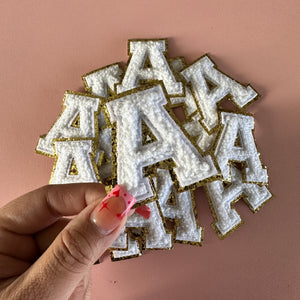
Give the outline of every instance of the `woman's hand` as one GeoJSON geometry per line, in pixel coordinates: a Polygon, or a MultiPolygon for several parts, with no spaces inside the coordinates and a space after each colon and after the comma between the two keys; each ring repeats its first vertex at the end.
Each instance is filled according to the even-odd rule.
{"type": "Polygon", "coordinates": [[[119,235],[126,221],[126,215],[134,202],[127,205],[130,201],[122,199],[122,193],[115,198],[113,194],[103,202],[99,202],[106,196],[103,184],[85,184],[50,185],[31,192],[16,199],[0,209],[0,299],[87,299],[89,294],[90,270],[93,264],[105,251],[119,235]],[[76,215],[72,220],[63,217],[76,215]]]}

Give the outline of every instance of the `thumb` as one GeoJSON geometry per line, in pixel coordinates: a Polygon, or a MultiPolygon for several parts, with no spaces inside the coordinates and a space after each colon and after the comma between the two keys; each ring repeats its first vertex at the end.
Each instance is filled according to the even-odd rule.
{"type": "Polygon", "coordinates": [[[89,205],[74,218],[60,233],[48,249],[32,267],[28,271],[26,278],[30,283],[38,281],[38,288],[34,289],[38,296],[44,299],[67,299],[72,293],[80,281],[86,274],[95,261],[100,257],[119,235],[126,222],[126,216],[135,202],[134,198],[119,186],[117,186],[99,203],[94,203],[89,205]]]}

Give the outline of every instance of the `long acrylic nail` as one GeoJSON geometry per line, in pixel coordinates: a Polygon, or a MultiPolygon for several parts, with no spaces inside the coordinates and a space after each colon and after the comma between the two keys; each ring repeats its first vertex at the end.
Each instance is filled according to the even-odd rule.
{"type": "Polygon", "coordinates": [[[144,205],[137,207],[135,210],[136,213],[140,215],[146,219],[149,219],[151,214],[151,210],[147,205],[144,205]]]}
{"type": "Polygon", "coordinates": [[[127,215],[132,207],[137,200],[123,188],[119,185],[116,185],[110,192],[101,202],[94,210],[91,215],[91,219],[98,227],[102,235],[107,235],[113,231],[120,223],[123,218],[127,215]]]}

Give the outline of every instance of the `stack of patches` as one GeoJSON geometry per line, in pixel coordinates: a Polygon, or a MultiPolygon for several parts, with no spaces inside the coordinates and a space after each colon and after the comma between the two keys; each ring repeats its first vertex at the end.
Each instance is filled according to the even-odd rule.
{"type": "Polygon", "coordinates": [[[215,220],[212,225],[219,237],[223,238],[239,226],[243,221],[232,205],[241,198],[247,203],[252,211],[256,212],[272,196],[267,187],[268,177],[266,168],[262,165],[253,135],[254,119],[252,115],[245,112],[245,107],[257,99],[258,95],[250,85],[244,86],[218,70],[213,62],[206,54],[190,65],[186,65],[183,58],[167,59],[167,39],[155,40],[129,40],[128,47],[129,59],[125,71],[118,63],[90,72],[82,77],[87,93],[66,92],[63,102],[63,110],[53,126],[46,135],[40,137],[36,152],[56,158],[50,182],[56,184],[87,182],[102,182],[112,189],[117,183],[125,188],[137,199],[136,212],[130,216],[122,233],[111,247],[112,260],[116,260],[138,256],[146,249],[171,249],[174,242],[201,245],[203,237],[203,230],[198,224],[193,193],[198,186],[203,186],[207,193],[211,210],[215,220]],[[224,111],[217,103],[224,99],[229,99],[236,107],[234,112],[224,111]],[[185,114],[185,122],[180,122],[173,113],[173,107],[183,106],[185,114]]]}

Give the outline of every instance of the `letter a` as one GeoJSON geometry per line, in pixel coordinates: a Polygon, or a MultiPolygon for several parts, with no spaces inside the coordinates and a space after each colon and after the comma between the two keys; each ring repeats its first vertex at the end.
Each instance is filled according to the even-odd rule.
{"type": "Polygon", "coordinates": [[[117,176],[118,184],[125,185],[131,194],[140,202],[152,196],[152,192],[148,178],[143,178],[143,168],[160,162],[172,158],[176,165],[173,169],[177,177],[180,187],[183,188],[199,182],[218,174],[217,170],[210,155],[202,156],[186,136],[164,107],[167,102],[163,89],[161,85],[157,85],[151,88],[138,89],[134,93],[120,97],[107,103],[107,106],[112,122],[116,122],[116,134],[117,176]],[[155,142],[143,145],[141,125],[142,121],[147,125],[156,138],[155,142]]]}
{"type": "Polygon", "coordinates": [[[154,80],[162,80],[169,95],[174,95],[183,94],[183,87],[181,82],[177,82],[173,73],[163,53],[167,51],[166,46],[167,40],[161,39],[163,40],[129,40],[128,47],[128,51],[131,55],[130,59],[128,63],[127,69],[121,84],[117,86],[117,93],[121,93],[137,87],[139,86],[139,80],[145,81],[154,80]],[[151,63],[151,67],[145,67],[145,63],[147,60],[151,63]]]}

